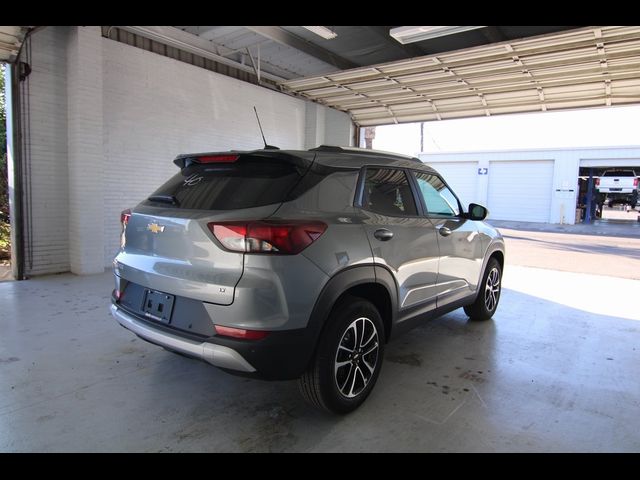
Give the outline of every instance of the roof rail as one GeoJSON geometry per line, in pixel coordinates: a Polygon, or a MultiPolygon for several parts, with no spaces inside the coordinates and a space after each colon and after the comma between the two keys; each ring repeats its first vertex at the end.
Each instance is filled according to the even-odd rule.
{"type": "Polygon", "coordinates": [[[321,145],[315,148],[309,149],[309,151],[344,153],[351,153],[383,157],[393,157],[399,159],[424,163],[418,158],[392,152],[352,147],[344,147],[328,145],[321,145]]]}

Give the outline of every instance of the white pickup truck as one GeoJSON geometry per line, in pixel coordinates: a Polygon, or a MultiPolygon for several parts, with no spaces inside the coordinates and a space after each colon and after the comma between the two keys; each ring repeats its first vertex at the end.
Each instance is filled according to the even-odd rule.
{"type": "Polygon", "coordinates": [[[606,170],[601,177],[597,178],[595,182],[596,189],[600,194],[605,195],[609,206],[612,206],[617,203],[628,204],[634,209],[638,200],[638,177],[633,169],[616,169],[614,170],[606,170]]]}

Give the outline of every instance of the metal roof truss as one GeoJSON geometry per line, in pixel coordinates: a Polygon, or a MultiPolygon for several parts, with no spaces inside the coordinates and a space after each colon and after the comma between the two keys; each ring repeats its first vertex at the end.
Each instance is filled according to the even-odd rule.
{"type": "Polygon", "coordinates": [[[499,43],[452,52],[342,71],[324,75],[280,82],[283,90],[349,113],[357,125],[364,126],[425,121],[477,116],[637,103],[640,99],[640,26],[604,26],[585,28],[573,31],[499,43]]]}

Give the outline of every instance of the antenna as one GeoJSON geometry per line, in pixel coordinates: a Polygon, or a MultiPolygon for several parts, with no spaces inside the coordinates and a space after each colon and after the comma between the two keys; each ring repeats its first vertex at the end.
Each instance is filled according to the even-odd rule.
{"type": "Polygon", "coordinates": [[[270,149],[275,149],[279,150],[279,148],[274,146],[268,145],[265,138],[263,130],[261,124],[256,107],[254,105],[254,112],[255,112],[258,123],[262,137],[264,144],[264,148],[265,150],[270,149]]]}

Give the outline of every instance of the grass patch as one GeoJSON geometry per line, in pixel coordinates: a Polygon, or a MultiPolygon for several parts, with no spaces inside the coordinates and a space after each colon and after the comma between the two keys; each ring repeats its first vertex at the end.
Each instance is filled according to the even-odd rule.
{"type": "Polygon", "coordinates": [[[0,260],[9,259],[10,257],[10,224],[4,221],[0,221],[0,260]]]}

